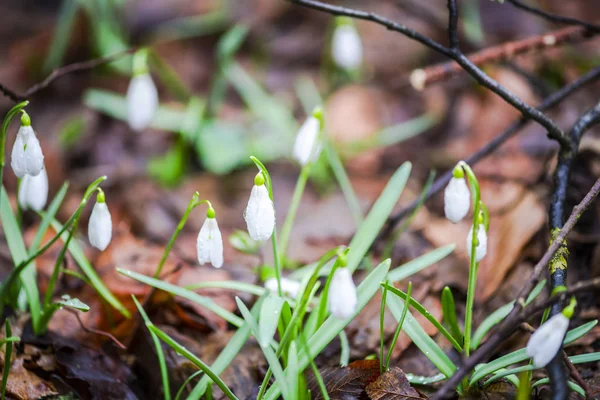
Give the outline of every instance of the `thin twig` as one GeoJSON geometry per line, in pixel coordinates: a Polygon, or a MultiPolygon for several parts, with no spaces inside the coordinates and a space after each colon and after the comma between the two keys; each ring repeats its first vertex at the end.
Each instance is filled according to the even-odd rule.
{"type": "Polygon", "coordinates": [[[519,0],[508,0],[508,2],[518,8],[538,16],[546,19],[552,22],[557,23],[569,25],[580,26],[585,28],[592,32],[600,33],[600,26],[590,23],[571,17],[567,17],[555,14],[553,14],[525,4],[519,0]]]}
{"type": "Polygon", "coordinates": [[[569,139],[553,120],[540,111],[525,103],[517,96],[495,81],[469,60],[466,56],[456,49],[448,48],[414,30],[374,13],[332,5],[315,0],[287,0],[293,3],[316,10],[339,16],[345,16],[374,22],[383,26],[390,30],[397,31],[454,60],[480,84],[498,95],[515,108],[520,111],[522,115],[530,118],[540,124],[548,131],[548,135],[559,142],[561,146],[567,148],[571,146],[569,139]]]}
{"type": "MultiPolygon", "coordinates": [[[[474,64],[481,67],[487,64],[503,62],[512,59],[516,56],[538,50],[554,47],[567,43],[571,43],[590,38],[598,33],[598,31],[591,31],[582,27],[576,26],[574,27],[569,27],[543,34],[490,47],[468,55],[468,59],[474,64]]],[[[414,69],[410,75],[409,82],[416,90],[422,90],[429,85],[445,80],[464,71],[462,67],[454,61],[450,61],[431,66],[421,69],[414,69]]]]}
{"type": "Polygon", "coordinates": [[[63,309],[69,312],[75,316],[81,328],[86,332],[103,336],[109,338],[115,345],[126,351],[127,347],[123,344],[115,337],[111,334],[107,332],[93,328],[89,328],[85,326],[79,315],[78,311],[67,308],[63,309]]]}
{"type": "Polygon", "coordinates": [[[565,365],[566,365],[570,375],[583,389],[586,395],[585,396],[586,399],[593,399],[592,392],[590,387],[587,382],[583,379],[577,369],[571,361],[568,356],[564,350],[560,352],[563,359],[565,365]]]}
{"type": "Polygon", "coordinates": [[[76,72],[89,70],[104,64],[110,63],[136,51],[135,47],[130,49],[111,55],[86,61],[75,63],[56,69],[51,73],[41,82],[34,85],[21,94],[14,91],[1,84],[0,85],[0,92],[15,102],[25,101],[35,94],[48,86],[56,80],[66,75],[76,72]]]}
{"type": "MultiPolygon", "coordinates": [[[[600,78],[600,67],[596,67],[569,84],[554,93],[545,99],[538,105],[538,109],[545,111],[555,106],[575,92],[590,83],[600,78]]],[[[488,156],[509,139],[516,135],[530,120],[527,118],[520,118],[514,122],[506,129],[485,145],[466,159],[465,160],[468,164],[472,166],[488,156]]],[[[417,201],[415,201],[390,218],[380,236],[382,238],[387,238],[393,231],[397,224],[401,221],[413,211],[417,205],[417,201]]],[[[441,191],[448,183],[453,175],[451,169],[438,178],[431,187],[425,200],[429,199],[441,191]]]]}
{"type": "Polygon", "coordinates": [[[512,334],[523,318],[521,311],[527,297],[531,291],[539,282],[543,273],[558,250],[581,216],[594,200],[600,191],[600,179],[598,179],[584,198],[574,209],[566,222],[552,243],[539,261],[535,266],[529,278],[525,280],[525,284],[519,293],[518,297],[512,310],[497,327],[486,342],[483,344],[467,358],[462,361],[460,366],[454,374],[438,391],[433,398],[439,400],[451,395],[462,380],[477,364],[484,362],[489,359],[499,345],[512,334]]]}

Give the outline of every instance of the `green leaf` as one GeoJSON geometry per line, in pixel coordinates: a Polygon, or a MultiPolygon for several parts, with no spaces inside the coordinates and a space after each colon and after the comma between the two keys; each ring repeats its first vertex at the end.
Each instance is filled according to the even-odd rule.
{"type": "Polygon", "coordinates": [[[446,379],[445,375],[441,373],[431,376],[422,376],[416,375],[409,373],[405,373],[406,377],[411,384],[418,385],[429,385],[446,379]]]}
{"type": "Polygon", "coordinates": [[[60,189],[48,207],[36,232],[36,234],[32,243],[29,250],[29,256],[33,256],[38,250],[42,240],[53,219],[54,219],[66,195],[69,186],[68,182],[64,182],[60,189]]]}
{"type": "Polygon", "coordinates": [[[484,387],[499,379],[507,376],[517,374],[524,371],[531,371],[537,368],[532,365],[527,365],[509,369],[501,369],[495,372],[493,376],[489,378],[484,382],[484,387]]]}
{"type": "Polygon", "coordinates": [[[257,338],[261,347],[267,347],[273,338],[277,328],[282,310],[285,300],[277,295],[270,293],[265,299],[262,304],[261,309],[258,326],[258,334],[257,338]]]}
{"type": "MultiPolygon", "coordinates": [[[[314,355],[319,354],[352,320],[365,306],[377,291],[381,282],[384,280],[389,270],[390,260],[385,260],[374,269],[357,288],[357,295],[358,299],[356,313],[352,317],[343,320],[330,316],[312,336],[307,340],[309,353],[304,348],[299,352],[298,359],[298,370],[303,371],[309,364],[311,359],[309,355],[314,355]]],[[[265,396],[265,400],[275,400],[279,394],[279,390],[276,386],[272,386],[265,396]]]]}
{"type": "Polygon", "coordinates": [[[373,242],[381,230],[387,220],[403,191],[411,170],[411,163],[405,162],[393,175],[388,182],[382,193],[374,204],[366,218],[359,228],[349,245],[349,251],[347,260],[350,271],[355,271],[364,257],[373,242]]]}
{"type": "Polygon", "coordinates": [[[600,352],[595,352],[593,353],[592,353],[577,355],[569,357],[570,361],[574,364],[578,364],[591,362],[595,362],[600,361],[600,352]]]}
{"type": "MultiPolygon", "coordinates": [[[[277,387],[281,392],[284,399],[288,399],[289,393],[290,393],[286,377],[277,357],[274,351],[269,345],[263,346],[259,340],[260,347],[275,377],[275,384],[271,387],[277,387]]],[[[259,329],[255,319],[242,301],[236,296],[236,302],[240,311],[253,334],[256,338],[260,337],[259,329]]]]}
{"type": "MultiPolygon", "coordinates": [[[[430,312],[423,306],[412,297],[409,300],[410,306],[411,306],[428,320],[432,324],[437,328],[440,333],[449,341],[458,352],[462,352],[462,347],[456,340],[439,322],[436,318],[432,316],[430,312]]],[[[407,297],[406,293],[405,293],[390,285],[387,285],[388,289],[390,292],[406,301],[407,297]]]]}
{"type": "MultiPolygon", "coordinates": [[[[8,196],[5,187],[2,186],[0,201],[0,214],[2,226],[11,257],[15,266],[28,259],[28,253],[17,221],[11,208],[8,196]]],[[[34,328],[38,327],[41,315],[41,310],[39,298],[39,293],[36,278],[36,270],[35,263],[31,262],[20,274],[20,279],[23,284],[31,315],[34,328]]],[[[15,301],[15,299],[0,299],[4,304],[9,300],[15,301]]]]}
{"type": "Polygon", "coordinates": [[[450,329],[450,331],[455,339],[459,342],[462,342],[463,338],[463,335],[459,326],[456,314],[456,309],[453,295],[451,290],[447,285],[442,292],[442,297],[441,304],[442,302],[443,319],[450,329]]]}
{"type": "MultiPolygon", "coordinates": [[[[567,383],[570,389],[576,392],[582,396],[585,397],[585,392],[583,388],[582,388],[577,384],[571,381],[568,381],[567,383]]],[[[534,388],[541,385],[548,384],[550,382],[549,378],[544,378],[535,382],[532,386],[532,388],[534,388]]]]}
{"type": "Polygon", "coordinates": [[[184,176],[187,163],[187,156],[188,150],[186,144],[181,140],[169,148],[165,154],[151,159],[148,163],[147,167],[148,173],[162,185],[165,186],[173,186],[179,183],[184,176]]]}
{"type": "Polygon", "coordinates": [[[219,306],[211,299],[181,287],[141,274],[131,271],[117,268],[118,272],[124,275],[141,282],[174,295],[182,297],[194,302],[204,307],[218,315],[230,323],[238,327],[242,325],[243,320],[232,313],[219,306]]]}
{"type": "Polygon", "coordinates": [[[68,295],[66,294],[61,297],[61,299],[56,303],[58,304],[62,307],[67,307],[75,309],[84,312],[88,312],[90,309],[90,307],[78,299],[76,298],[72,298],[68,295]]]}
{"type": "Polygon", "coordinates": [[[149,329],[156,334],[159,338],[176,351],[176,353],[185,357],[208,375],[213,382],[218,386],[229,399],[233,400],[237,400],[237,398],[226,385],[210,367],[188,350],[173,339],[168,335],[151,323],[149,329]]]}
{"type": "Polygon", "coordinates": [[[190,284],[185,286],[184,288],[192,291],[197,289],[208,288],[213,288],[226,289],[230,290],[243,292],[252,294],[258,296],[262,296],[266,292],[265,288],[257,285],[251,284],[245,282],[237,281],[229,280],[231,281],[206,281],[195,283],[190,284]]]}
{"type": "MultiPolygon", "coordinates": [[[[450,377],[457,368],[434,340],[430,338],[416,320],[410,311],[408,311],[403,325],[403,329],[413,342],[426,356],[446,377],[450,377]]],[[[399,321],[401,318],[404,305],[404,301],[400,297],[394,296],[389,296],[387,303],[395,318],[399,321]]]]}
{"type": "Polygon", "coordinates": [[[232,246],[237,250],[244,253],[253,255],[258,253],[260,247],[260,243],[253,240],[247,232],[238,229],[233,232],[229,237],[229,241],[232,246]]]}
{"type": "Polygon", "coordinates": [[[247,26],[241,24],[237,24],[229,30],[229,31],[222,35],[217,44],[217,58],[221,63],[234,56],[237,52],[243,43],[247,35],[249,30],[247,26]]]}
{"type": "MultiPolygon", "coordinates": [[[[11,342],[7,340],[6,345],[4,357],[5,360],[9,360],[9,362],[4,362],[3,368],[3,372],[1,386],[1,398],[5,400],[6,387],[9,375],[10,367],[11,363],[10,362],[12,354],[13,347],[11,342]]],[[[12,337],[12,333],[10,323],[8,317],[5,320],[5,333],[6,333],[5,337],[8,338],[12,337]]]]}
{"type": "Polygon", "coordinates": [[[388,276],[389,281],[392,283],[399,281],[413,275],[426,268],[438,262],[453,252],[455,248],[455,244],[451,244],[449,245],[443,246],[429,252],[398,267],[391,270],[388,276]]]}
{"type": "MultiPolygon", "coordinates": [[[[94,288],[103,299],[127,318],[131,316],[129,311],[112,293],[104,284],[94,268],[87,259],[84,252],[75,240],[70,241],[68,249],[71,254],[79,266],[87,277],[94,288]]],[[[63,227],[61,223],[55,220],[50,223],[56,232],[59,232],[63,227]]],[[[63,241],[67,240],[69,232],[65,232],[60,236],[63,241]]]]}

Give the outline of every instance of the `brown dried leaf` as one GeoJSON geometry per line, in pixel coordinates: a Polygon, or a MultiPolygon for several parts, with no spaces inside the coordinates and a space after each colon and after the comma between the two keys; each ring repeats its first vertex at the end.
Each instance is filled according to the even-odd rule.
{"type": "Polygon", "coordinates": [[[12,398],[21,400],[34,399],[38,399],[56,395],[58,394],[50,383],[43,380],[35,374],[24,367],[24,358],[19,358],[14,361],[10,367],[10,372],[6,387],[7,394],[12,398]]]}
{"type": "Polygon", "coordinates": [[[411,386],[403,371],[397,367],[393,367],[387,372],[380,376],[377,380],[366,387],[366,392],[371,400],[403,400],[428,398],[421,394],[411,386]]]}
{"type": "MultiPolygon", "coordinates": [[[[327,391],[331,399],[349,400],[354,399],[364,398],[365,388],[379,377],[379,361],[375,360],[361,360],[350,363],[347,367],[341,368],[325,368],[320,370],[327,391]]],[[[312,375],[307,384],[315,400],[323,399],[315,378],[312,375]]]]}

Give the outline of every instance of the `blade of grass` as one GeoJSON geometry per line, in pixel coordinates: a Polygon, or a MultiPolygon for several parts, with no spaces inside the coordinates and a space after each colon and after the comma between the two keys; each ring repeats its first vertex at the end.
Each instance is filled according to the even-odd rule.
{"type": "MultiPolygon", "coordinates": [[[[11,363],[12,349],[13,349],[11,341],[7,341],[5,350],[3,371],[1,387],[1,400],[5,400],[6,387],[8,379],[11,363]]],[[[12,334],[10,323],[8,319],[6,319],[5,322],[6,338],[11,338],[12,334]]]]}
{"type": "Polygon", "coordinates": [[[258,322],[258,334],[257,339],[262,347],[267,347],[273,338],[277,328],[282,310],[285,300],[275,294],[269,294],[262,303],[260,315],[258,322]]]}
{"type": "Polygon", "coordinates": [[[146,326],[149,330],[151,337],[157,353],[163,388],[164,396],[164,400],[170,400],[171,398],[169,378],[166,362],[162,346],[157,335],[149,327],[153,325],[145,311],[134,295],[131,295],[132,298],[139,312],[143,319],[146,326]]]}
{"type": "Polygon", "coordinates": [[[462,342],[463,336],[461,330],[459,326],[457,317],[455,304],[451,289],[447,285],[442,292],[442,297],[441,301],[442,305],[443,319],[445,323],[450,327],[450,331],[453,336],[458,342],[462,342]]]}
{"type": "Polygon", "coordinates": [[[120,273],[124,275],[158,289],[162,290],[176,296],[182,297],[199,304],[218,315],[230,323],[238,327],[239,327],[243,324],[243,320],[232,313],[226,310],[215,303],[209,298],[188,290],[182,287],[178,286],[132,271],[117,268],[116,270],[120,273]]]}
{"type": "MultiPolygon", "coordinates": [[[[407,298],[409,300],[405,302],[401,317],[399,321],[389,348],[387,354],[383,368],[382,373],[388,371],[391,358],[394,349],[398,338],[403,326],[408,310],[411,297],[412,288],[412,284],[413,283],[409,282],[407,292],[407,298]]],[[[383,290],[388,290],[388,285],[387,283],[383,290]]],[[[382,360],[383,358],[383,350],[382,352],[382,360]]]]}
{"type": "Polygon", "coordinates": [[[69,186],[69,182],[64,182],[60,189],[50,204],[37,230],[33,241],[29,249],[29,256],[33,256],[37,251],[46,232],[57,213],[66,195],[69,186]]]}
{"type": "Polygon", "coordinates": [[[237,400],[237,398],[226,385],[210,367],[192,353],[169,336],[153,324],[148,327],[152,331],[163,341],[177,352],[177,354],[182,355],[199,368],[218,386],[229,399],[233,400],[237,400]]]}
{"type": "MultiPolygon", "coordinates": [[[[577,384],[571,381],[567,381],[567,384],[569,388],[585,398],[586,394],[583,388],[577,384]]],[[[534,388],[538,386],[547,384],[550,382],[549,378],[544,378],[535,382],[532,386],[532,388],[534,388]]]]}

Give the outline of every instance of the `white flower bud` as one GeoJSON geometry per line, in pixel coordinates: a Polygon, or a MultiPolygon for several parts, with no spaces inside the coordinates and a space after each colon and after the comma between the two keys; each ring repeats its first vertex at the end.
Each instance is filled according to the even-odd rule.
{"type": "Polygon", "coordinates": [[[45,167],[41,171],[37,176],[25,175],[20,183],[18,195],[18,200],[20,207],[24,210],[31,209],[35,211],[40,211],[45,207],[48,196],[48,177],[45,167]]]}
{"type": "Polygon", "coordinates": [[[272,235],[275,225],[275,212],[273,203],[270,198],[268,190],[264,182],[264,178],[260,172],[255,179],[255,184],[252,189],[248,203],[244,213],[244,216],[250,236],[253,240],[260,241],[268,240],[272,235]]]}
{"type": "Polygon", "coordinates": [[[31,125],[22,125],[18,131],[11,155],[11,166],[16,176],[22,178],[26,175],[38,176],[44,165],[44,158],[40,144],[31,125]]]}
{"type": "Polygon", "coordinates": [[[550,318],[535,331],[531,336],[527,344],[526,350],[529,357],[533,357],[533,363],[536,368],[541,368],[546,366],[553,359],[560,349],[567,331],[569,324],[569,319],[563,313],[559,313],[550,318]]]}
{"type": "Polygon", "coordinates": [[[134,75],[128,88],[126,100],[127,101],[128,121],[129,126],[134,130],[139,131],[148,127],[152,121],[159,103],[157,90],[150,75],[147,72],[142,74],[134,75]]]}
{"type": "Polygon", "coordinates": [[[293,156],[301,165],[305,165],[309,162],[313,162],[317,160],[322,149],[322,145],[318,142],[320,129],[320,120],[314,116],[309,116],[299,130],[294,145],[293,152],[293,156]]]}
{"type": "Polygon", "coordinates": [[[329,310],[334,317],[340,319],[346,319],[352,317],[356,311],[357,303],[357,294],[350,270],[346,267],[338,267],[334,273],[330,286],[328,297],[328,306],[329,310]]]}
{"type": "Polygon", "coordinates": [[[112,224],[111,215],[105,202],[103,193],[99,193],[98,197],[89,219],[88,228],[88,236],[90,244],[94,247],[102,251],[104,251],[108,246],[112,237],[112,224]]]}
{"type": "Polygon", "coordinates": [[[214,267],[219,268],[223,265],[223,245],[221,233],[215,217],[207,217],[200,230],[197,239],[197,250],[198,260],[200,264],[211,263],[214,267]]]}
{"type": "MultiPolygon", "coordinates": [[[[484,258],[487,252],[487,233],[484,224],[480,224],[478,229],[477,236],[477,240],[478,242],[475,251],[475,259],[478,263],[484,258]]],[[[470,259],[471,253],[472,243],[473,229],[472,225],[466,240],[467,252],[470,259]]]]}
{"type": "Polygon", "coordinates": [[[332,39],[332,57],[336,64],[341,68],[350,70],[359,68],[361,66],[363,54],[361,39],[357,31],[353,25],[349,24],[345,24],[337,27],[334,31],[332,39]]]}
{"type": "Polygon", "coordinates": [[[467,215],[470,207],[470,192],[464,178],[459,178],[453,177],[450,181],[445,189],[444,196],[444,207],[446,218],[452,222],[457,223],[467,215]]]}
{"type": "MultiPolygon", "coordinates": [[[[281,286],[283,294],[288,296],[292,298],[296,298],[300,290],[301,286],[300,282],[290,279],[285,278],[281,277],[281,286]]],[[[278,283],[276,278],[270,278],[264,283],[265,288],[274,293],[278,293],[278,283]]]]}

